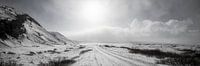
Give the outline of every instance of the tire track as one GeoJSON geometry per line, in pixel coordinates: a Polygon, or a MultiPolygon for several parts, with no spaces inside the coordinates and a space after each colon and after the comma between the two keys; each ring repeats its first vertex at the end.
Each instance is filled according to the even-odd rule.
{"type": "Polygon", "coordinates": [[[130,59],[128,58],[117,54],[106,50],[101,48],[102,47],[95,47],[95,49],[102,53],[102,54],[111,56],[116,58],[120,60],[125,62],[126,64],[130,64],[132,66],[158,66],[156,64],[145,62],[138,59],[130,59]]]}

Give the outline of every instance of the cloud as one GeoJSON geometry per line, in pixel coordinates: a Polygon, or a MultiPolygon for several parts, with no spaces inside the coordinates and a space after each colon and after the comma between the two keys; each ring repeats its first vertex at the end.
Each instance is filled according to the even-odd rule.
{"type": "Polygon", "coordinates": [[[144,41],[145,40],[150,41],[148,40],[155,41],[162,41],[171,40],[180,42],[188,40],[195,40],[200,39],[199,33],[200,27],[200,10],[199,6],[200,0],[158,0],[160,1],[154,0],[99,0],[107,7],[105,8],[109,10],[105,20],[103,20],[101,25],[98,23],[92,24],[91,22],[85,21],[80,16],[81,11],[83,3],[91,0],[54,0],[43,0],[37,1],[33,0],[29,1],[25,0],[16,0],[18,1],[10,0],[0,0],[0,4],[12,6],[18,10],[22,11],[29,14],[38,21],[42,25],[49,30],[54,31],[62,32],[64,34],[68,37],[76,40],[80,40],[101,41],[131,41],[136,40],[140,41],[140,40],[144,41]],[[132,19],[136,17],[138,19],[132,19]],[[191,19],[185,19],[189,17],[191,19]],[[144,20],[148,18],[150,20],[144,20]]]}
{"type": "Polygon", "coordinates": [[[193,24],[193,21],[189,19],[183,20],[181,21],[172,19],[166,22],[154,21],[148,20],[140,21],[136,19],[134,19],[130,25],[129,30],[134,33],[138,33],[145,34],[142,36],[149,36],[162,35],[160,36],[167,34],[168,36],[171,35],[178,35],[183,33],[187,33],[189,29],[189,26],[193,24]]]}
{"type": "Polygon", "coordinates": [[[194,22],[190,19],[182,20],[176,20],[172,19],[166,22],[157,21],[145,20],[142,21],[137,19],[134,19],[129,26],[125,28],[117,27],[106,26],[96,29],[85,31],[81,31],[80,33],[74,34],[70,36],[69,37],[73,39],[85,41],[93,41],[112,42],[110,41],[119,42],[136,41],[144,41],[161,42],[167,42],[180,43],[184,43],[190,41],[190,42],[195,41],[199,39],[198,37],[200,37],[198,33],[199,33],[199,30],[193,30],[189,28],[193,23],[194,22]]]}

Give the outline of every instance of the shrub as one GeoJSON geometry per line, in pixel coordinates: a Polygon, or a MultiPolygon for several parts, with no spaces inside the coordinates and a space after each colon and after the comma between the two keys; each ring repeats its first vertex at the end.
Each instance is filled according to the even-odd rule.
{"type": "Polygon", "coordinates": [[[155,57],[161,59],[161,60],[156,62],[156,63],[161,64],[165,64],[175,66],[200,66],[200,52],[194,50],[186,49],[180,51],[184,51],[184,53],[180,54],[173,53],[171,52],[164,52],[157,49],[152,50],[146,49],[136,49],[125,47],[121,47],[119,48],[124,48],[129,50],[130,53],[133,53],[145,55],[151,57],[155,57]]]}
{"type": "Polygon", "coordinates": [[[17,53],[11,52],[7,52],[7,54],[15,54],[17,53]]]}
{"type": "Polygon", "coordinates": [[[92,51],[92,49],[86,49],[88,50],[84,50],[79,53],[82,54],[83,54],[87,52],[92,51]]]}
{"type": "Polygon", "coordinates": [[[16,61],[9,61],[7,62],[0,62],[0,66],[24,66],[21,64],[17,64],[16,61]]]}
{"type": "Polygon", "coordinates": [[[41,63],[37,65],[39,66],[68,66],[76,62],[75,60],[62,60],[61,59],[57,60],[50,61],[47,63],[41,63]]]}

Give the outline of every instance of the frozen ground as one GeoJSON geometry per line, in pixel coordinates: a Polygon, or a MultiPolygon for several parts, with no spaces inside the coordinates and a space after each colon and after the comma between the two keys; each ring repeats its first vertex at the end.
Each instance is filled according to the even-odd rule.
{"type": "Polygon", "coordinates": [[[4,49],[6,48],[0,48],[0,60],[1,64],[2,62],[6,63],[12,61],[13,61],[18,64],[23,64],[25,66],[37,66],[38,64],[45,63],[49,63],[49,61],[57,61],[70,59],[74,57],[79,56],[79,54],[82,49],[80,46],[61,45],[47,46],[43,45],[45,46],[26,47],[9,48],[4,49]]]}
{"type": "Polygon", "coordinates": [[[80,43],[80,45],[76,45],[72,46],[71,45],[67,45],[41,46],[25,47],[21,47],[6,49],[0,49],[0,56],[1,62],[17,61],[15,62],[18,64],[22,64],[25,66],[69,66],[69,64],[72,66],[161,66],[176,65],[186,66],[191,63],[192,64],[188,66],[196,66],[195,64],[199,62],[200,61],[195,61],[200,59],[199,58],[199,52],[200,46],[198,45],[186,45],[166,44],[153,44],[123,43],[80,43]],[[176,56],[182,56],[185,58],[179,59],[181,58],[176,56]],[[186,61],[183,61],[179,62],[179,60],[186,60],[186,61]],[[176,64],[172,63],[174,62],[178,62],[176,64]],[[175,59],[177,60],[172,60],[171,58],[175,59]],[[164,61],[162,62],[158,62],[162,60],[164,61]],[[196,59],[197,60],[193,60],[195,57],[196,59]],[[192,61],[188,62],[187,60],[192,61]],[[184,53],[187,52],[189,53],[184,53]],[[170,60],[165,60],[168,59],[170,60]]]}
{"type": "Polygon", "coordinates": [[[194,66],[199,65],[198,62],[200,61],[191,60],[192,59],[197,58],[195,59],[199,60],[199,45],[187,45],[169,44],[147,44],[129,43],[84,43],[86,44],[81,44],[89,47],[93,50],[80,56],[81,57],[76,59],[77,62],[71,65],[74,66],[166,66],[170,65],[181,66],[194,66]],[[132,53],[130,52],[137,48],[137,51],[132,53]],[[165,60],[165,59],[169,59],[170,60],[165,60]],[[150,54],[152,55],[148,55],[148,53],[150,54]],[[176,57],[179,56],[181,57],[176,57]]]}
{"type": "Polygon", "coordinates": [[[92,45],[90,46],[93,51],[91,51],[81,56],[80,58],[76,59],[78,61],[74,64],[71,65],[74,66],[154,66],[157,65],[151,62],[141,60],[143,59],[132,58],[134,59],[130,58],[129,58],[120,54],[115,53],[105,49],[96,45],[92,45]]]}

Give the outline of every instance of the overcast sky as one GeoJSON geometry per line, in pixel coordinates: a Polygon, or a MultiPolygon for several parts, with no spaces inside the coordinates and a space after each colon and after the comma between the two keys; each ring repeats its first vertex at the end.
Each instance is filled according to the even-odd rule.
{"type": "Polygon", "coordinates": [[[151,41],[166,42],[189,43],[195,43],[199,42],[200,36],[200,0],[0,0],[0,4],[11,6],[22,12],[27,13],[36,19],[42,26],[48,30],[60,32],[66,36],[71,39],[77,40],[88,41],[110,41],[108,42],[117,41],[151,41]]]}

